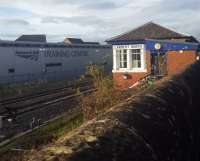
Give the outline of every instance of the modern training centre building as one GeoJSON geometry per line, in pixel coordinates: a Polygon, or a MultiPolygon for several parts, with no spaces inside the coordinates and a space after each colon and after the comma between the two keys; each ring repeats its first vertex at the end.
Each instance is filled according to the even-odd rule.
{"type": "Polygon", "coordinates": [[[161,77],[168,75],[172,75],[182,70],[189,65],[195,62],[198,58],[197,54],[198,46],[199,42],[192,36],[190,36],[179,33],[176,32],[152,22],[149,22],[137,28],[125,33],[105,41],[108,43],[113,45],[113,78],[115,82],[116,87],[121,89],[125,89],[133,87],[137,82],[146,77],[152,75],[161,77]]]}
{"type": "Polygon", "coordinates": [[[89,64],[99,64],[104,65],[106,71],[110,72],[112,69],[112,47],[109,45],[102,45],[96,42],[86,42],[78,38],[66,38],[61,42],[47,42],[46,35],[23,35],[13,41],[0,40],[0,84],[13,84],[18,83],[37,82],[63,80],[73,81],[74,79],[78,79],[81,75],[85,74],[86,66],[89,64]]]}

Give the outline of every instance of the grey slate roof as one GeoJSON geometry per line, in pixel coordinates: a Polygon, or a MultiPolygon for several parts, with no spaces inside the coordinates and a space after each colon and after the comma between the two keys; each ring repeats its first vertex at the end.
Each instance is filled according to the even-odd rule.
{"type": "Polygon", "coordinates": [[[178,33],[167,28],[159,25],[153,22],[150,22],[128,32],[112,38],[105,41],[109,42],[116,41],[132,40],[136,40],[153,39],[190,39],[187,41],[193,41],[193,39],[197,41],[194,37],[186,35],[179,33],[178,33]]]}
{"type": "Polygon", "coordinates": [[[23,35],[21,36],[15,40],[17,41],[21,41],[26,42],[26,41],[31,42],[47,42],[46,37],[46,35],[23,35]]]}
{"type": "Polygon", "coordinates": [[[72,44],[83,44],[83,40],[78,38],[65,38],[64,42],[65,41],[67,40],[72,44]]]}
{"type": "Polygon", "coordinates": [[[97,42],[84,42],[84,44],[88,44],[95,45],[99,45],[101,43],[97,42]]]}

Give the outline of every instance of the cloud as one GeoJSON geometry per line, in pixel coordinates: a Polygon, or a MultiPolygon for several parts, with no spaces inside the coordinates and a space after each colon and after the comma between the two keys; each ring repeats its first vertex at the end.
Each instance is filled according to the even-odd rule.
{"type": "Polygon", "coordinates": [[[71,24],[69,23],[76,24],[82,26],[82,25],[87,26],[93,26],[100,25],[105,23],[104,20],[101,19],[94,16],[81,16],[65,17],[60,17],[52,16],[48,16],[46,17],[45,17],[41,19],[41,23],[51,23],[58,24],[67,23],[71,24]]]}
{"type": "Polygon", "coordinates": [[[31,24],[28,22],[28,21],[20,19],[0,19],[0,24],[6,26],[27,26],[31,24]]]}
{"type": "Polygon", "coordinates": [[[161,10],[165,9],[163,10],[167,11],[166,10],[178,12],[181,11],[185,12],[184,11],[190,10],[192,11],[199,10],[200,6],[200,4],[199,0],[175,0],[177,1],[172,0],[168,0],[166,4],[166,1],[164,0],[162,0],[158,7],[161,10]]]}
{"type": "Polygon", "coordinates": [[[1,37],[0,39],[9,40],[14,40],[21,35],[17,34],[11,33],[3,33],[2,32],[1,37]]]}
{"type": "Polygon", "coordinates": [[[107,2],[109,1],[103,2],[99,2],[101,1],[94,2],[94,1],[91,3],[87,3],[80,5],[81,10],[82,9],[86,9],[101,10],[109,10],[119,8],[123,6],[121,5],[119,5],[113,2],[107,2]]]}
{"type": "Polygon", "coordinates": [[[110,37],[120,34],[145,23],[149,21],[155,21],[155,22],[183,33],[200,37],[199,27],[200,23],[200,1],[198,0],[176,0],[178,1],[170,0],[126,0],[83,0],[27,0],[0,0],[0,14],[3,15],[4,19],[0,21],[0,33],[24,33],[28,34],[39,33],[37,34],[43,33],[47,34],[50,40],[57,40],[60,38],[62,42],[64,36],[71,35],[81,37],[87,40],[102,41],[110,37]],[[11,26],[18,26],[14,28],[11,26]]]}

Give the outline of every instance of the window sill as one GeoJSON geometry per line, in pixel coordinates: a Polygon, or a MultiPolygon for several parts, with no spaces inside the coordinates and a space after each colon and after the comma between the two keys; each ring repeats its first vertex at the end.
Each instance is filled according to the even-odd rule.
{"type": "Polygon", "coordinates": [[[147,69],[119,69],[117,70],[112,70],[113,73],[147,73],[147,69]]]}

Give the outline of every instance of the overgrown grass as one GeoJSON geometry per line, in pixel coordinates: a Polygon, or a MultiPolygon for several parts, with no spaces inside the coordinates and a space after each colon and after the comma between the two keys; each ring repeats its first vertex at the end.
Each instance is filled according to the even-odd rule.
{"type": "Polygon", "coordinates": [[[28,134],[24,136],[1,148],[0,149],[0,154],[1,156],[6,158],[7,156],[11,157],[12,155],[13,157],[17,154],[12,151],[10,151],[10,149],[17,148],[21,148],[27,150],[35,149],[43,145],[53,142],[57,139],[65,134],[70,131],[80,126],[83,122],[84,121],[83,116],[80,111],[74,111],[74,113],[69,115],[64,116],[39,128],[28,134]]]}
{"type": "Polygon", "coordinates": [[[80,97],[79,104],[82,109],[82,110],[84,117],[85,120],[89,120],[93,118],[102,111],[118,103],[119,103],[120,99],[122,99],[122,94],[121,92],[114,89],[113,87],[113,83],[112,76],[105,74],[103,66],[99,66],[94,64],[91,64],[87,66],[87,76],[88,74],[91,78],[93,83],[93,85],[96,90],[96,91],[89,95],[80,97]]]}
{"type": "Polygon", "coordinates": [[[0,97],[5,97],[17,95],[30,93],[35,92],[46,90],[49,90],[49,88],[56,88],[63,87],[67,86],[70,82],[66,80],[62,80],[63,81],[42,82],[44,83],[24,83],[14,84],[0,85],[0,97]]]}
{"type": "MultiPolygon", "coordinates": [[[[111,75],[106,75],[102,66],[92,65],[87,66],[87,73],[92,79],[93,85],[97,90],[91,94],[85,96],[81,94],[79,87],[77,87],[77,95],[82,95],[78,99],[79,104],[78,105],[77,110],[70,114],[69,113],[62,117],[41,127],[26,135],[1,148],[0,149],[0,155],[4,154],[5,160],[7,156],[11,157],[15,157],[23,154],[19,154],[16,152],[10,151],[10,149],[15,148],[21,148],[27,150],[38,149],[42,145],[54,142],[55,140],[69,132],[78,127],[86,120],[92,119],[100,113],[104,112],[107,109],[120,102],[126,98],[130,96],[130,94],[127,95],[128,92],[122,94],[122,91],[118,91],[113,88],[113,81],[111,75]]],[[[32,89],[40,88],[37,86],[35,87],[29,87],[32,89]]],[[[47,83],[47,88],[49,85],[47,83]]]]}

